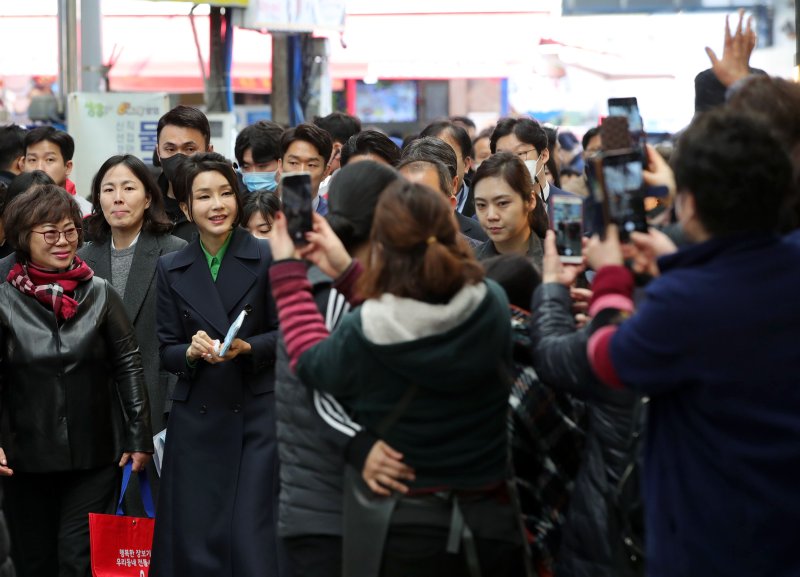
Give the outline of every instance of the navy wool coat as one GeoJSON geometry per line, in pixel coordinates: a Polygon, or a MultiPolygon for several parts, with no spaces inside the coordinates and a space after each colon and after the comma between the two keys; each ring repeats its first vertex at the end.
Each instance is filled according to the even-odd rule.
{"type": "Polygon", "coordinates": [[[281,575],[276,530],[278,470],[274,406],[274,365],[278,323],[267,274],[272,259],[268,242],[256,239],[243,229],[236,228],[214,283],[198,239],[180,251],[161,257],[158,267],[157,331],[163,368],[178,376],[168,426],[150,572],[151,577],[177,576],[218,577],[237,575],[281,575]],[[188,367],[184,356],[194,334],[201,329],[222,342],[231,323],[243,309],[249,311],[238,336],[251,345],[253,354],[213,365],[201,360],[193,370],[188,367]]]}

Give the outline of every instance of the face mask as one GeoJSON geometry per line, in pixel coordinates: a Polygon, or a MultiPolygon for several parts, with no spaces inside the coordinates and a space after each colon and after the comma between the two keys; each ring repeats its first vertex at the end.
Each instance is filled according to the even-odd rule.
{"type": "Polygon", "coordinates": [[[278,184],[276,178],[277,171],[271,172],[256,172],[242,173],[243,181],[249,192],[265,189],[271,192],[277,191],[278,184]]]}
{"type": "Polygon", "coordinates": [[[539,182],[538,178],[538,174],[541,173],[544,167],[544,163],[537,171],[537,167],[538,159],[536,160],[524,160],[525,164],[531,176],[532,180],[534,184],[538,184],[539,182]]]}
{"type": "Polygon", "coordinates": [[[161,159],[161,164],[162,170],[169,182],[174,183],[176,176],[176,171],[179,166],[187,157],[186,155],[178,153],[170,157],[161,159]]]}

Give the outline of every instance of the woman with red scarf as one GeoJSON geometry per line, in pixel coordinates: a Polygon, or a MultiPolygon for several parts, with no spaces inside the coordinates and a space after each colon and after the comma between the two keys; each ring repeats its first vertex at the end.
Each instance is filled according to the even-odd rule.
{"type": "Polygon", "coordinates": [[[93,271],[75,254],[82,241],[81,212],[76,202],[65,190],[53,185],[40,185],[12,200],[4,215],[6,235],[16,250],[16,262],[0,288],[0,476],[4,484],[13,558],[19,574],[29,576],[89,577],[88,512],[107,512],[115,495],[119,468],[131,459],[134,472],[142,469],[153,451],[149,409],[138,346],[121,300],[107,282],[94,276],[93,271]],[[113,414],[121,410],[125,419],[114,419],[113,414]],[[113,424],[124,421],[124,429],[113,424]]]}

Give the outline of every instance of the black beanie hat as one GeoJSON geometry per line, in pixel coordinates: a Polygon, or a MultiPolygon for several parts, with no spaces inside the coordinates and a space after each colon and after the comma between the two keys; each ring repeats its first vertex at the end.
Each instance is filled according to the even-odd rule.
{"type": "Polygon", "coordinates": [[[329,188],[328,197],[329,209],[327,219],[333,230],[342,241],[345,247],[349,251],[369,238],[373,217],[379,196],[388,185],[401,177],[396,170],[383,164],[366,160],[352,164],[348,164],[336,173],[329,188]]]}
{"type": "MultiPolygon", "coordinates": [[[[726,97],[728,88],[718,80],[712,69],[709,68],[697,74],[695,78],[695,113],[705,112],[722,105],[726,102],[726,97]]],[[[750,67],[750,73],[758,75],[767,75],[764,70],[750,67]]]]}

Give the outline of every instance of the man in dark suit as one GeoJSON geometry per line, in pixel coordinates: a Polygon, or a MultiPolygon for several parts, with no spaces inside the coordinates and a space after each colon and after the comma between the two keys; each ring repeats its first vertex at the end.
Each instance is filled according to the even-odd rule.
{"type": "Polygon", "coordinates": [[[465,180],[465,175],[470,171],[472,164],[472,142],[466,130],[457,124],[449,121],[438,121],[430,124],[420,133],[420,137],[435,137],[441,139],[451,147],[456,155],[456,168],[458,181],[456,191],[456,212],[470,218],[475,215],[474,194],[470,186],[465,180]]]}
{"type": "Polygon", "coordinates": [[[404,149],[398,169],[406,166],[406,171],[400,170],[407,178],[426,184],[437,190],[441,190],[453,201],[454,213],[462,234],[471,239],[474,246],[488,240],[486,233],[482,230],[478,222],[458,212],[456,205],[459,182],[457,174],[457,158],[454,149],[443,140],[435,137],[427,136],[413,141],[404,149]],[[449,177],[447,185],[440,183],[436,163],[442,164],[447,170],[449,177]],[[428,163],[428,169],[423,166],[415,167],[410,165],[416,162],[428,163]],[[424,174],[427,170],[431,171],[429,175],[424,174]],[[421,180],[414,180],[418,175],[421,180]]]}

